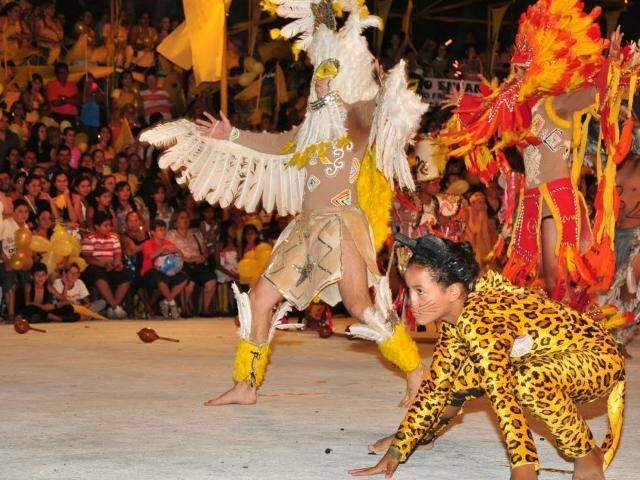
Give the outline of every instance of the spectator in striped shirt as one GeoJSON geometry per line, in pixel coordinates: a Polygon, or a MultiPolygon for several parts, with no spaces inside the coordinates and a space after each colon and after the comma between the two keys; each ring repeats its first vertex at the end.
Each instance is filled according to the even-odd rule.
{"type": "Polygon", "coordinates": [[[143,101],[143,107],[145,119],[148,123],[153,114],[158,113],[166,120],[173,118],[172,111],[173,106],[169,93],[165,90],[158,87],[158,78],[155,72],[151,71],[146,74],[145,78],[147,89],[141,92],[141,96],[143,101]]]}
{"type": "Polygon", "coordinates": [[[126,318],[127,314],[121,306],[129,290],[132,279],[131,271],[123,267],[122,250],[118,235],[112,232],[113,218],[108,214],[101,211],[96,211],[93,221],[94,229],[83,238],[82,249],[82,255],[89,264],[84,273],[84,279],[86,283],[96,288],[108,305],[107,314],[108,318],[126,318]]]}

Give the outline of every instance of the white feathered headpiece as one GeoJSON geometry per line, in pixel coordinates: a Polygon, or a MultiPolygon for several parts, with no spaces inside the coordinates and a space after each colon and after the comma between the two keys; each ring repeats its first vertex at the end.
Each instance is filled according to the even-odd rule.
{"type": "MultiPolygon", "coordinates": [[[[370,14],[363,0],[263,0],[262,5],[264,9],[279,16],[293,20],[280,30],[272,31],[272,37],[290,39],[294,41],[293,52],[306,51],[316,69],[325,59],[338,59],[341,69],[331,84],[332,90],[336,90],[347,104],[374,98],[378,91],[379,87],[373,76],[373,64],[374,58],[368,48],[367,39],[361,34],[364,30],[371,27],[382,28],[382,20],[378,17],[370,14]],[[337,30],[335,14],[350,13],[343,27],[337,30]]],[[[315,100],[315,90],[312,84],[310,101],[315,100]]]]}

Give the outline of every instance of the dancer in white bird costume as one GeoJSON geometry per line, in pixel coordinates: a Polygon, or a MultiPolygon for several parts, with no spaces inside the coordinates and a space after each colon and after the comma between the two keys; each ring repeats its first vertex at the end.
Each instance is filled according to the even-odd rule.
{"type": "Polygon", "coordinates": [[[383,355],[407,374],[407,393],[401,404],[410,405],[423,379],[423,367],[416,345],[394,313],[387,280],[377,271],[376,247],[380,248],[388,236],[390,210],[395,182],[400,187],[414,188],[405,150],[414,135],[428,106],[408,90],[403,61],[385,75],[377,65],[361,32],[368,27],[380,27],[380,19],[369,14],[363,0],[272,0],[263,2],[263,8],[293,20],[275,35],[295,40],[294,51],[306,50],[315,68],[304,122],[282,134],[254,133],[234,128],[223,114],[220,121],[209,115],[195,124],[185,120],[164,124],[142,133],[141,139],[159,147],[170,147],[160,159],[160,165],[177,171],[179,182],[187,183],[195,199],[254,212],[260,202],[268,212],[276,208],[280,215],[298,214],[278,239],[265,272],[248,294],[234,290],[239,303],[240,335],[233,377],[233,388],[204,404],[208,405],[253,404],[264,377],[274,330],[291,304],[302,311],[316,296],[332,306],[342,300],[352,316],[364,323],[351,327],[352,334],[377,341],[383,355]],[[349,15],[338,31],[335,11],[349,15]],[[368,292],[371,286],[376,288],[375,305],[368,292]],[[284,298],[285,303],[274,311],[284,298]]]}

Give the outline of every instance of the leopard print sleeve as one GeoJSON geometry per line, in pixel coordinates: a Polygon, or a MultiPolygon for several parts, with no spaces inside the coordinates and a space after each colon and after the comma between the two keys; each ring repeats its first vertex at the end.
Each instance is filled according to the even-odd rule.
{"type": "Polygon", "coordinates": [[[443,322],[440,335],[433,354],[430,377],[425,378],[413,404],[409,409],[398,430],[389,451],[391,455],[403,462],[407,459],[423,436],[438,423],[451,390],[452,382],[466,357],[466,345],[460,341],[454,326],[443,322]]]}
{"type": "Polygon", "coordinates": [[[495,413],[508,451],[511,467],[534,463],[538,467],[538,459],[535,444],[524,413],[515,396],[510,354],[517,332],[514,328],[510,328],[510,323],[497,321],[492,322],[490,318],[476,315],[468,315],[462,314],[457,326],[461,333],[468,341],[470,358],[478,368],[484,389],[495,413]]]}

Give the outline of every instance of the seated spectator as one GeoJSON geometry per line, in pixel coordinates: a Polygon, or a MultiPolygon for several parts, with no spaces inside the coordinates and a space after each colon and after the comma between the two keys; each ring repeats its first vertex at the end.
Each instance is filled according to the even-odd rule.
{"type": "Polygon", "coordinates": [[[94,222],[93,220],[97,212],[101,212],[106,214],[115,219],[115,214],[112,207],[112,200],[113,196],[111,192],[100,185],[92,194],[88,205],[87,216],[88,222],[90,227],[93,228],[94,222]]]}
{"type": "Polygon", "coordinates": [[[31,133],[27,144],[27,148],[36,152],[38,164],[48,168],[51,166],[50,162],[47,138],[47,128],[42,122],[36,122],[31,128],[31,133]]]}
{"type": "Polygon", "coordinates": [[[38,236],[49,239],[52,233],[53,227],[53,218],[52,213],[48,210],[44,209],[39,211],[37,216],[36,223],[36,227],[31,234],[38,236]]]}
{"type": "Polygon", "coordinates": [[[131,193],[134,197],[137,192],[138,188],[138,178],[129,171],[129,160],[126,154],[119,154],[116,158],[116,164],[115,166],[116,170],[113,174],[117,182],[125,182],[129,185],[131,193]]]}
{"type": "Polygon", "coordinates": [[[47,175],[50,179],[51,178],[58,173],[62,172],[67,174],[68,178],[72,175],[72,171],[70,163],[71,161],[71,151],[68,146],[62,145],[57,148],[57,156],[52,167],[48,170],[47,175]]]}
{"type": "Polygon", "coordinates": [[[230,283],[238,280],[238,274],[237,270],[238,264],[238,246],[236,242],[237,234],[237,230],[232,220],[225,221],[220,229],[220,239],[216,256],[216,271],[218,286],[218,312],[225,314],[233,312],[233,297],[230,293],[230,283]]]}
{"type": "Polygon", "coordinates": [[[76,219],[81,228],[86,228],[88,225],[88,200],[92,186],[90,177],[82,175],[75,178],[73,183],[72,204],[76,219]]]}
{"type": "Polygon", "coordinates": [[[49,82],[46,87],[47,96],[47,100],[51,106],[51,115],[56,121],[60,123],[65,120],[69,121],[74,126],[78,115],[78,105],[80,101],[78,88],[76,84],[68,81],[69,70],[67,65],[63,63],[56,63],[55,70],[56,79],[49,82]]]}
{"type": "Polygon", "coordinates": [[[57,209],[60,220],[74,224],[78,224],[78,221],[71,197],[71,192],[69,188],[69,175],[61,170],[52,176],[52,180],[53,188],[52,192],[53,198],[53,202],[57,209]]]}
{"type": "Polygon", "coordinates": [[[4,169],[7,168],[7,158],[8,154],[12,148],[20,148],[20,139],[14,132],[9,129],[9,116],[7,112],[0,110],[0,169],[4,169]]]}
{"type": "MultiPolygon", "coordinates": [[[[80,278],[80,267],[75,263],[71,263],[63,269],[62,277],[54,280],[52,284],[53,294],[57,300],[57,305],[80,305],[88,308],[92,307],[90,300],[90,294],[85,284],[80,278]]],[[[98,311],[103,309],[106,303],[102,300],[97,302],[94,308],[98,311]]]]}
{"type": "Polygon", "coordinates": [[[60,301],[55,304],[55,297],[52,292],[53,288],[48,283],[48,275],[46,266],[42,263],[35,263],[31,269],[32,281],[25,284],[24,288],[25,306],[19,316],[26,319],[31,323],[39,323],[51,321],[73,322],[79,320],[81,316],[74,312],[73,307],[69,301],[60,301]]]}
{"type": "Polygon", "coordinates": [[[129,212],[134,211],[139,213],[143,221],[147,224],[149,217],[147,208],[139,198],[134,200],[129,183],[122,181],[116,184],[113,200],[113,207],[116,217],[116,225],[118,229],[117,232],[124,232],[126,216],[129,212]]]}
{"type": "Polygon", "coordinates": [[[142,248],[143,258],[143,262],[141,270],[142,277],[145,284],[149,290],[159,289],[163,297],[160,303],[160,309],[163,317],[177,318],[179,314],[176,299],[186,287],[189,279],[185,272],[181,271],[172,276],[169,276],[159,271],[155,266],[156,259],[164,255],[173,254],[180,254],[178,247],[167,239],[167,227],[164,221],[154,219],[152,224],[151,239],[145,241],[142,248]]]}
{"type": "Polygon", "coordinates": [[[156,73],[152,71],[147,72],[145,78],[147,90],[142,91],[141,95],[143,103],[144,117],[149,124],[151,116],[155,113],[161,114],[164,120],[168,120],[172,118],[172,104],[170,95],[166,90],[158,86],[158,79],[156,73]]]}
{"type": "Polygon", "coordinates": [[[189,215],[186,210],[178,210],[175,217],[175,229],[170,230],[167,238],[178,247],[182,255],[184,263],[183,269],[195,285],[203,289],[203,298],[202,307],[198,313],[193,303],[193,291],[189,292],[189,288],[185,289],[185,300],[183,306],[188,315],[196,313],[206,316],[213,315],[213,301],[216,290],[216,279],[215,270],[207,264],[206,245],[201,233],[198,229],[191,229],[189,215]]]}
{"type": "Polygon", "coordinates": [[[85,281],[91,286],[95,286],[108,306],[106,315],[110,318],[126,318],[127,314],[122,305],[130,287],[132,275],[123,265],[121,244],[118,235],[112,232],[113,218],[104,212],[97,212],[93,218],[94,226],[92,231],[84,237],[82,244],[82,255],[89,265],[84,272],[85,281]]]}
{"type": "Polygon", "coordinates": [[[79,163],[81,155],[79,148],[75,146],[75,138],[76,132],[73,127],[66,127],[63,131],[63,144],[68,147],[71,155],[69,164],[72,169],[76,169],[79,167],[79,163]]]}
{"type": "MultiPolygon", "coordinates": [[[[111,129],[106,125],[99,128],[98,139],[98,143],[91,147],[90,152],[93,154],[95,150],[101,150],[103,153],[107,164],[111,162],[115,159],[116,152],[112,144],[113,137],[111,129]]],[[[112,173],[109,171],[107,172],[99,172],[106,175],[112,173]]]]}
{"type": "Polygon", "coordinates": [[[155,183],[152,188],[149,204],[149,212],[150,218],[162,219],[168,226],[173,218],[174,211],[173,207],[167,202],[166,188],[163,184],[155,183]]]}
{"type": "Polygon", "coordinates": [[[99,149],[95,149],[92,153],[93,163],[93,169],[101,180],[104,176],[112,174],[111,168],[108,164],[104,151],[99,149]]]}
{"type": "Polygon", "coordinates": [[[110,174],[103,177],[102,182],[102,186],[113,194],[115,194],[115,188],[117,183],[115,178],[114,176],[110,174]]]}
{"type": "Polygon", "coordinates": [[[27,222],[31,229],[35,228],[37,215],[39,210],[46,209],[50,210],[55,218],[59,218],[59,213],[49,194],[42,192],[42,178],[36,175],[29,175],[24,182],[24,196],[23,198],[27,205],[29,213],[27,222]]]}
{"type": "Polygon", "coordinates": [[[29,271],[13,271],[10,265],[10,259],[13,257],[17,250],[15,242],[15,234],[17,230],[24,227],[28,228],[27,221],[29,214],[29,209],[27,203],[21,199],[13,200],[13,212],[11,217],[4,219],[0,239],[2,246],[1,254],[3,263],[2,288],[7,308],[7,321],[12,324],[15,318],[16,296],[16,292],[26,284],[29,279],[29,271]]]}
{"type": "Polygon", "coordinates": [[[22,171],[28,174],[32,172],[34,168],[38,165],[37,160],[37,155],[35,151],[27,149],[24,153],[22,161],[21,171],[22,171]]]}
{"type": "Polygon", "coordinates": [[[137,212],[129,212],[126,218],[126,230],[121,236],[121,240],[124,256],[124,263],[134,276],[132,287],[134,294],[133,311],[135,318],[143,318],[145,314],[152,311],[153,299],[154,295],[148,296],[143,294],[144,289],[140,291],[143,286],[141,273],[143,257],[142,251],[142,247],[145,241],[149,239],[149,234],[145,227],[144,223],[137,212]],[[143,297],[140,305],[136,303],[135,293],[140,293],[143,297]]]}

